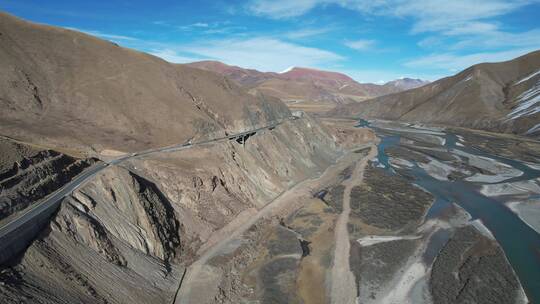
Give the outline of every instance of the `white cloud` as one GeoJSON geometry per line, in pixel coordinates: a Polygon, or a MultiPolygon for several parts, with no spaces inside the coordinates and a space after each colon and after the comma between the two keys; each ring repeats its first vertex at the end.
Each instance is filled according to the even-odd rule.
{"type": "Polygon", "coordinates": [[[309,0],[273,0],[256,0],[247,5],[249,10],[257,15],[261,15],[266,16],[277,19],[294,17],[302,15],[310,10],[319,4],[326,2],[327,1],[309,0]]]}
{"type": "Polygon", "coordinates": [[[440,36],[430,36],[428,37],[423,39],[418,42],[417,45],[423,48],[434,48],[440,46],[441,46],[444,41],[444,39],[440,36]]]}
{"type": "Polygon", "coordinates": [[[326,27],[325,28],[313,29],[303,29],[287,32],[283,34],[283,36],[289,39],[299,39],[317,36],[330,32],[333,29],[326,27]]]}
{"type": "Polygon", "coordinates": [[[376,42],[373,40],[358,40],[354,41],[351,41],[345,42],[345,45],[349,47],[350,48],[361,51],[365,51],[373,48],[374,47],[376,42]]]}
{"type": "Polygon", "coordinates": [[[197,27],[207,27],[209,26],[208,23],[207,23],[198,22],[193,24],[190,26],[197,27]]]}
{"type": "Polygon", "coordinates": [[[473,28],[481,25],[485,27],[492,26],[485,23],[479,23],[478,20],[484,20],[509,13],[533,1],[511,0],[484,0],[472,2],[468,0],[456,0],[443,2],[436,0],[426,0],[422,1],[394,1],[390,9],[386,8],[381,10],[382,13],[391,13],[398,16],[415,18],[416,22],[411,30],[415,33],[421,32],[450,31],[457,27],[461,28],[466,27],[473,28]]]}
{"type": "Polygon", "coordinates": [[[515,48],[519,47],[521,48],[525,47],[540,48],[540,29],[534,29],[534,30],[518,33],[512,33],[495,30],[490,32],[486,32],[481,34],[473,34],[463,38],[451,47],[453,49],[480,48],[488,49],[492,48],[509,47],[515,48]]]}
{"type": "Polygon", "coordinates": [[[178,26],[177,27],[179,30],[188,31],[195,29],[207,28],[211,26],[207,23],[199,22],[195,23],[186,25],[178,26]]]}
{"type": "Polygon", "coordinates": [[[166,49],[158,49],[148,52],[153,55],[161,58],[169,62],[174,63],[187,63],[202,60],[202,58],[184,56],[180,55],[175,51],[172,49],[164,48],[166,49]]]}
{"type": "Polygon", "coordinates": [[[506,51],[492,52],[481,52],[464,55],[460,55],[452,53],[435,54],[422,57],[405,62],[405,67],[431,69],[442,69],[455,72],[462,70],[474,64],[485,62],[498,62],[512,59],[535,50],[533,47],[528,49],[518,49],[506,51]]]}
{"type": "Polygon", "coordinates": [[[450,36],[475,35],[494,33],[504,33],[499,29],[499,25],[490,19],[507,14],[532,3],[538,3],[540,0],[479,0],[471,2],[470,0],[454,0],[450,1],[430,0],[417,1],[397,0],[375,0],[371,1],[355,0],[299,0],[295,1],[285,0],[252,0],[248,6],[249,10],[255,14],[277,19],[301,16],[317,6],[336,5],[370,15],[403,18],[411,18],[413,21],[410,33],[421,33],[432,32],[450,36]]]}
{"type": "Polygon", "coordinates": [[[315,48],[307,47],[273,38],[269,37],[256,37],[247,39],[231,39],[200,42],[178,48],[177,52],[194,54],[201,57],[208,58],[212,58],[229,64],[266,71],[280,71],[291,66],[303,66],[316,67],[320,65],[343,60],[343,57],[332,52],[315,48]]]}
{"type": "Polygon", "coordinates": [[[468,0],[455,0],[451,1],[429,0],[418,1],[398,0],[376,0],[372,1],[358,0],[298,0],[294,1],[286,0],[252,0],[248,5],[248,10],[256,14],[278,19],[300,16],[306,13],[315,7],[333,4],[358,11],[367,14],[403,17],[412,17],[418,20],[413,30],[419,32],[447,29],[455,24],[484,19],[506,14],[522,6],[539,1],[537,0],[480,0],[472,2],[468,0]]]}

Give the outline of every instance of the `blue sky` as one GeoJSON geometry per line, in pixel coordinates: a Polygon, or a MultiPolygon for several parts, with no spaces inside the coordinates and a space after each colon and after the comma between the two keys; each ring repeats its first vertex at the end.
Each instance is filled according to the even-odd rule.
{"type": "Polygon", "coordinates": [[[180,63],[210,59],[263,71],[281,71],[291,66],[302,66],[343,72],[361,82],[383,82],[402,77],[415,77],[431,80],[450,75],[475,63],[507,60],[540,48],[540,0],[458,0],[450,1],[434,0],[414,1],[392,0],[327,0],[165,1],[113,0],[105,1],[1,0],[0,9],[32,21],[80,30],[115,42],[121,45],[154,54],[172,62],[180,63]]]}

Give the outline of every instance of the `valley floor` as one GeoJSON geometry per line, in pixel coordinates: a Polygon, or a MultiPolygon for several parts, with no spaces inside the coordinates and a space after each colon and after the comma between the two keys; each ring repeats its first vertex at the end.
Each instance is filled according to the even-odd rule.
{"type": "MultiPolygon", "coordinates": [[[[177,303],[249,303],[255,301],[262,303],[459,303],[466,301],[477,303],[525,303],[533,297],[534,277],[515,268],[513,253],[506,251],[506,240],[500,239],[498,229],[484,223],[487,210],[483,205],[475,206],[476,196],[466,198],[451,195],[457,191],[456,185],[470,185],[472,193],[480,194],[482,185],[498,188],[517,179],[528,179],[538,185],[536,171],[518,175],[516,168],[504,163],[498,164],[484,154],[478,155],[464,148],[470,143],[488,151],[523,161],[530,167],[539,162],[533,152],[536,148],[534,141],[517,149],[505,147],[509,140],[503,137],[500,142],[473,132],[456,135],[447,130],[414,125],[371,122],[381,141],[379,145],[374,139],[373,146],[355,148],[319,178],[301,183],[270,204],[272,211],[247,214],[247,224],[227,231],[228,237],[207,251],[195,264],[191,279],[181,287],[177,303]],[[454,185],[436,184],[440,180],[454,185]]],[[[329,119],[324,123],[345,132],[358,123],[329,119]]],[[[529,195],[534,187],[513,187],[513,200],[529,195]]],[[[538,246],[537,237],[533,233],[531,243],[524,246],[538,246]]],[[[519,223],[509,229],[524,229],[519,223]]],[[[531,257],[529,267],[538,262],[531,257]]],[[[503,202],[501,207],[508,211],[503,202]]],[[[516,203],[511,206],[517,210],[516,203]]]]}
{"type": "MultiPolygon", "coordinates": [[[[338,179],[339,174],[349,166],[354,165],[362,156],[352,151],[341,158],[333,165],[326,169],[321,176],[308,179],[299,183],[282,194],[259,211],[243,215],[222,229],[217,235],[215,243],[205,244],[203,254],[188,268],[186,276],[181,285],[175,303],[210,303],[215,296],[208,290],[216,290],[216,285],[219,285],[226,273],[215,266],[207,265],[209,261],[218,259],[242,250],[242,245],[246,242],[244,234],[258,223],[268,221],[272,222],[273,218],[282,218],[302,207],[305,202],[313,199],[314,191],[322,188],[338,179]]],[[[292,258],[301,258],[301,256],[292,256],[292,258]]]]}

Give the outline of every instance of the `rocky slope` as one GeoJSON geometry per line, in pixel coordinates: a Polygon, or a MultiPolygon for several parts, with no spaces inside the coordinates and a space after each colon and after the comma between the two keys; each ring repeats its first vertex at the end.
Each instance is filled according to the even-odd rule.
{"type": "Polygon", "coordinates": [[[0,299],[6,303],[30,302],[35,303],[142,303],[171,301],[182,276],[184,267],[198,256],[201,246],[232,221],[242,221],[294,184],[321,171],[335,159],[338,149],[328,135],[310,117],[304,120],[292,121],[251,137],[243,145],[233,140],[183,151],[154,155],[144,159],[130,161],[123,167],[109,167],[63,202],[58,212],[40,235],[21,256],[1,268],[0,277],[4,284],[0,286],[0,299]]]}
{"type": "Polygon", "coordinates": [[[215,61],[202,61],[187,64],[194,67],[215,72],[226,76],[252,92],[262,92],[267,95],[273,96],[288,102],[310,101],[335,104],[348,103],[374,97],[402,91],[425,84],[419,80],[404,81],[399,80],[382,85],[367,83],[359,83],[348,76],[340,73],[306,68],[294,67],[283,73],[263,72],[251,69],[245,69],[235,66],[231,66],[215,61]]]}
{"type": "Polygon", "coordinates": [[[30,23],[0,12],[0,105],[3,109],[0,114],[0,133],[29,142],[84,151],[104,151],[108,150],[131,151],[183,142],[192,137],[243,130],[288,116],[288,111],[282,104],[270,98],[246,94],[232,82],[221,76],[187,66],[170,64],[156,57],[120,47],[112,43],[75,31],[30,23]]]}
{"type": "Polygon", "coordinates": [[[86,160],[77,159],[55,151],[49,150],[42,150],[38,148],[18,143],[5,139],[0,139],[0,221],[5,218],[23,209],[56,190],[69,181],[75,176],[94,162],[92,159],[86,160]]]}
{"type": "Polygon", "coordinates": [[[179,224],[170,203],[161,193],[154,184],[123,169],[111,167],[101,174],[92,182],[64,201],[60,209],[38,239],[33,242],[24,255],[10,265],[4,265],[1,274],[3,284],[0,288],[0,297],[4,303],[133,303],[166,302],[175,288],[181,274],[180,269],[169,263],[174,257],[176,249],[180,247],[179,224]]]}
{"type": "Polygon", "coordinates": [[[197,140],[246,130],[284,119],[284,123],[254,134],[243,141],[226,140],[176,152],[166,152],[128,161],[119,166],[109,166],[65,199],[37,238],[30,243],[25,251],[0,267],[0,303],[163,303],[172,301],[186,267],[201,254],[205,243],[220,234],[226,225],[240,223],[295,184],[322,171],[342,153],[324,126],[310,116],[288,121],[291,113],[281,101],[261,94],[250,95],[222,76],[188,67],[172,65],[152,56],[124,49],[108,42],[72,31],[28,23],[3,13],[0,17],[0,78],[0,102],[4,110],[0,115],[0,133],[32,144],[24,145],[8,138],[2,146],[7,156],[2,158],[2,180],[20,176],[18,183],[2,189],[2,198],[20,202],[28,189],[32,195],[26,201],[34,202],[46,195],[46,191],[34,186],[53,179],[57,188],[88,163],[75,157],[88,154],[100,156],[184,142],[192,138],[197,140]]]}
{"type": "Polygon", "coordinates": [[[330,116],[350,116],[431,123],[529,135],[540,136],[540,88],[540,50],[509,61],[497,63],[484,63],[473,66],[452,77],[448,77],[418,88],[395,94],[384,96],[360,103],[341,106],[329,112],[330,116]]]}

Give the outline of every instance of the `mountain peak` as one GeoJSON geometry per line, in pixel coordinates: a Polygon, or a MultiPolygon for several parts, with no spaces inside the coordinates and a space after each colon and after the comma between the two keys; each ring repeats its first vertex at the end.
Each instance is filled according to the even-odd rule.
{"type": "Polygon", "coordinates": [[[326,71],[316,69],[312,68],[298,67],[291,67],[285,71],[280,74],[286,78],[291,79],[310,79],[329,80],[345,82],[355,82],[353,79],[346,75],[338,72],[326,71]]]}
{"type": "Polygon", "coordinates": [[[403,90],[406,90],[416,88],[427,84],[431,82],[424,80],[416,78],[401,77],[401,78],[391,81],[387,82],[386,85],[389,85],[397,87],[403,90]]]}
{"type": "Polygon", "coordinates": [[[296,68],[295,66],[291,66],[286,69],[278,73],[280,74],[284,74],[289,72],[296,68]]]}

